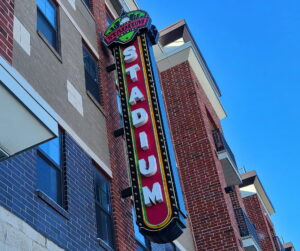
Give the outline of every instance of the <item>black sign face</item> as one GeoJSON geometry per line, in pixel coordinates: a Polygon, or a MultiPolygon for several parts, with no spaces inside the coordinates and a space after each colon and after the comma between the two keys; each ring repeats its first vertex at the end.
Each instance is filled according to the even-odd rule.
{"type": "Polygon", "coordinates": [[[141,233],[148,237],[152,242],[165,243],[172,241],[182,234],[185,225],[185,211],[182,197],[172,145],[170,139],[169,131],[160,88],[158,75],[152,50],[152,43],[155,31],[153,28],[149,29],[144,27],[151,27],[151,21],[146,12],[142,11],[135,11],[124,15],[113,22],[106,32],[105,42],[110,46],[116,59],[116,63],[124,125],[131,179],[132,191],[137,224],[141,233]]]}

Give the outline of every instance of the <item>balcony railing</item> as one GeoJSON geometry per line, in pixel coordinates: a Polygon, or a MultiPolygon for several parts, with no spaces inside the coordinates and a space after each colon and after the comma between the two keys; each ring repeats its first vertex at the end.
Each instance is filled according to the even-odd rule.
{"type": "Polygon", "coordinates": [[[274,236],[273,239],[273,241],[275,245],[276,251],[285,251],[285,249],[282,243],[278,237],[279,236],[274,236]]]}
{"type": "Polygon", "coordinates": [[[229,146],[226,141],[222,133],[218,130],[213,130],[212,132],[217,152],[225,151],[225,149],[228,153],[230,157],[234,163],[237,168],[235,157],[229,146]]]}
{"type": "Polygon", "coordinates": [[[238,185],[242,183],[242,180],[240,175],[238,169],[234,155],[231,150],[224,137],[220,130],[213,130],[212,133],[218,157],[218,158],[221,162],[223,168],[225,180],[228,186],[238,185]]]}
{"type": "Polygon", "coordinates": [[[260,246],[260,241],[255,226],[248,217],[247,215],[242,208],[239,208],[234,210],[238,225],[241,237],[251,237],[254,239],[258,246],[260,246]]]}

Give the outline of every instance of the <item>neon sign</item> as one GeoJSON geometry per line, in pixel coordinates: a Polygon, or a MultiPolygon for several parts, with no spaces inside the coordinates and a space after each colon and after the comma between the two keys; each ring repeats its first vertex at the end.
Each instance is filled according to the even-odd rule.
{"type": "Polygon", "coordinates": [[[139,28],[130,31],[132,35],[129,40],[128,29],[133,21],[129,12],[125,14],[112,23],[106,32],[105,42],[110,46],[115,57],[123,117],[126,143],[130,170],[133,198],[137,224],[141,232],[154,242],[161,243],[169,242],[175,239],[182,233],[185,226],[185,211],[182,201],[180,185],[178,181],[176,166],[174,156],[169,155],[173,148],[170,144],[167,124],[161,95],[158,77],[153,64],[155,60],[152,54],[152,46],[155,30],[147,13],[143,11],[135,11],[134,17],[138,19],[147,18],[147,27],[139,28]],[[119,31],[124,31],[127,42],[120,41],[120,37],[125,36],[119,31]]]}

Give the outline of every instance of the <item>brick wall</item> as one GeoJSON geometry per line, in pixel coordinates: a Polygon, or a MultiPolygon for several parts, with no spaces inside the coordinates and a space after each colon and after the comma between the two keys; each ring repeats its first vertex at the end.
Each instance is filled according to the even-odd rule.
{"type": "Polygon", "coordinates": [[[270,229],[268,225],[267,218],[268,216],[265,215],[265,210],[262,205],[257,195],[256,194],[243,198],[244,204],[248,215],[251,220],[256,227],[257,231],[261,244],[262,250],[265,251],[269,251],[276,250],[272,239],[272,235],[270,231],[270,229]]]}
{"type": "Polygon", "coordinates": [[[238,186],[237,185],[233,187],[232,186],[232,191],[229,192],[229,195],[234,209],[236,209],[240,208],[245,209],[242,197],[241,198],[241,194],[238,186]]]}
{"type": "Polygon", "coordinates": [[[97,240],[94,188],[93,182],[94,166],[91,159],[74,141],[67,133],[65,137],[66,150],[65,154],[66,160],[65,167],[66,167],[68,190],[67,188],[68,207],[67,214],[63,215],[54,209],[38,196],[36,192],[37,172],[37,150],[33,149],[22,153],[18,155],[0,163],[0,205],[27,223],[40,233],[64,249],[71,250],[101,250],[97,240]]]}
{"type": "Polygon", "coordinates": [[[238,228],[229,195],[225,194],[224,189],[226,186],[223,172],[221,164],[216,155],[211,132],[211,123],[220,128],[220,123],[204,92],[198,82],[187,61],[161,73],[162,87],[165,98],[167,110],[170,122],[170,126],[179,166],[179,170],[183,185],[183,189],[185,196],[187,209],[191,222],[191,228],[193,232],[197,248],[197,250],[242,250],[238,228]]]}
{"type": "Polygon", "coordinates": [[[112,200],[115,234],[115,241],[117,250],[136,250],[136,244],[134,236],[132,218],[132,213],[131,208],[132,206],[130,198],[125,199],[121,199],[120,194],[122,190],[130,186],[128,172],[124,141],[122,137],[116,138],[113,135],[114,130],[119,129],[120,127],[119,115],[117,107],[116,93],[117,91],[115,83],[114,72],[108,74],[106,71],[106,67],[113,63],[111,53],[103,45],[101,40],[102,35],[106,29],[106,18],[105,5],[104,1],[94,0],[93,3],[93,10],[96,22],[97,30],[99,41],[99,52],[100,58],[99,62],[100,82],[101,95],[102,99],[101,104],[102,104],[106,114],[108,140],[110,155],[110,164],[113,175],[112,184],[112,200]]]}
{"type": "Polygon", "coordinates": [[[12,62],[13,40],[13,29],[14,7],[14,0],[1,0],[0,3],[0,56],[4,57],[11,65],[12,62]]]}

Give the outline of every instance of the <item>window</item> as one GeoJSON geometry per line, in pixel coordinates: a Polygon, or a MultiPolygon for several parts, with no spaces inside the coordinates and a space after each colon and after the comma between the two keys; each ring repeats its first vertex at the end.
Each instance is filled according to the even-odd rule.
{"type": "Polygon", "coordinates": [[[100,100],[99,84],[98,75],[98,66],[97,61],[92,55],[88,49],[84,44],[83,47],[83,56],[85,75],[85,79],[86,89],[95,99],[98,103],[100,100]]]}
{"type": "Polygon", "coordinates": [[[110,13],[107,11],[106,12],[106,25],[108,28],[113,21],[114,20],[110,13]]]}
{"type": "Polygon", "coordinates": [[[37,30],[41,33],[42,33],[52,47],[57,51],[58,51],[58,35],[57,14],[57,7],[52,0],[37,0],[37,30]]]}
{"type": "Polygon", "coordinates": [[[172,251],[178,251],[181,250],[177,248],[173,243],[159,244],[151,242],[151,250],[157,250],[172,251]]]}
{"type": "Polygon", "coordinates": [[[137,251],[143,251],[150,250],[149,247],[149,242],[139,231],[139,229],[136,223],[135,213],[134,212],[134,208],[132,208],[132,214],[134,230],[135,238],[137,242],[137,251]]]}
{"type": "Polygon", "coordinates": [[[95,185],[95,202],[96,212],[97,230],[98,238],[107,245],[113,249],[113,231],[112,216],[112,212],[110,196],[110,186],[109,182],[99,171],[95,169],[95,179],[94,183],[95,185]]]}
{"type": "Polygon", "coordinates": [[[159,244],[151,242],[146,238],[139,232],[139,229],[136,223],[135,213],[134,212],[134,208],[132,208],[132,214],[134,230],[135,238],[137,242],[137,251],[159,250],[170,251],[176,251],[178,250],[173,243],[159,244]]]}
{"type": "Polygon", "coordinates": [[[58,204],[62,206],[62,163],[61,165],[62,159],[62,134],[61,131],[58,137],[43,144],[38,147],[37,168],[37,177],[38,175],[37,184],[37,188],[43,192],[58,204]]]}
{"type": "Polygon", "coordinates": [[[118,109],[119,117],[120,124],[120,128],[123,128],[123,119],[122,112],[121,99],[118,91],[117,90],[116,96],[118,109]]]}
{"type": "Polygon", "coordinates": [[[84,0],[85,3],[90,10],[92,10],[92,7],[91,0],[84,0]]]}

